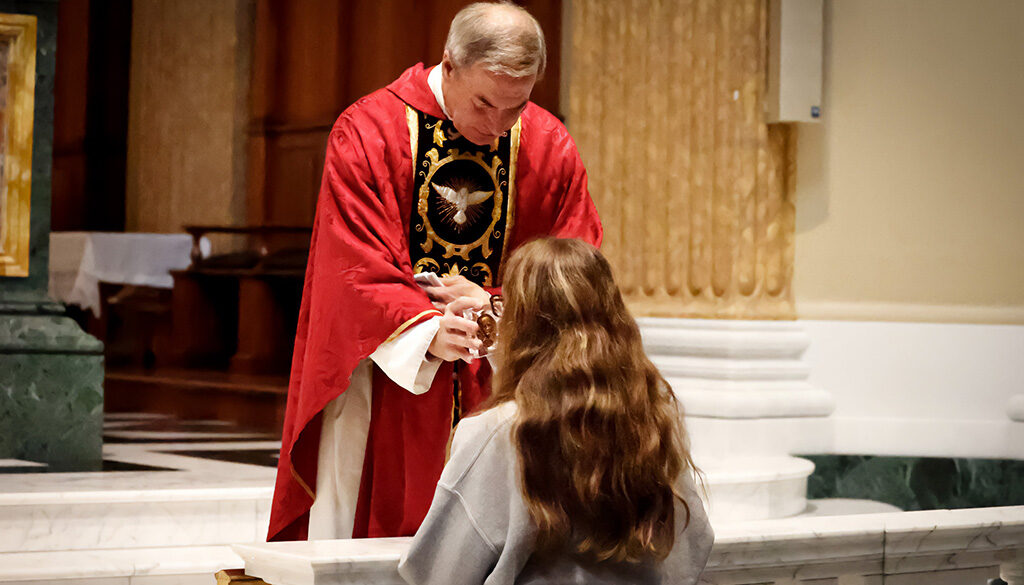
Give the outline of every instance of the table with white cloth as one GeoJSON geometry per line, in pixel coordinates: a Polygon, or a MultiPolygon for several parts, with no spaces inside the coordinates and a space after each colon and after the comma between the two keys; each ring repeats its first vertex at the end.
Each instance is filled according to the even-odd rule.
{"type": "MultiPolygon", "coordinates": [[[[53,298],[64,303],[81,307],[99,318],[101,314],[102,302],[100,292],[100,282],[171,289],[174,281],[170,271],[188,268],[191,262],[192,236],[184,234],[82,232],[51,232],[50,240],[49,294],[53,298]]],[[[204,239],[202,243],[204,257],[209,254],[209,242],[204,239]]]]}

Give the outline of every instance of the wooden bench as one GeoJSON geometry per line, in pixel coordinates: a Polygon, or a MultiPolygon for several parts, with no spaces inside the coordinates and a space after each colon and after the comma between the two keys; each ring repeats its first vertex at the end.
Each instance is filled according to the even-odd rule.
{"type": "Polygon", "coordinates": [[[222,369],[241,374],[288,373],[302,291],[311,228],[283,226],[234,227],[218,226],[186,226],[185,230],[193,237],[192,265],[185,270],[173,271],[172,326],[176,364],[181,366],[222,369]],[[201,239],[214,234],[244,236],[249,245],[240,252],[203,257],[199,248],[201,239]]]}

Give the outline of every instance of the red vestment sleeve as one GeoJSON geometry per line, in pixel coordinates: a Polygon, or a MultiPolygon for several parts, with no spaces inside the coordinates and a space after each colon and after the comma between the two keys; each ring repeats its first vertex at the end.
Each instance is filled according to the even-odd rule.
{"type": "Polygon", "coordinates": [[[340,117],[328,139],[323,178],[319,194],[297,330],[280,455],[268,540],[305,539],[308,522],[308,512],[314,498],[321,412],[325,405],[347,389],[352,370],[382,343],[414,325],[439,314],[413,279],[399,199],[390,187],[394,172],[381,157],[368,154],[386,129],[373,124],[368,116],[360,116],[360,104],[356,104],[340,117]]]}

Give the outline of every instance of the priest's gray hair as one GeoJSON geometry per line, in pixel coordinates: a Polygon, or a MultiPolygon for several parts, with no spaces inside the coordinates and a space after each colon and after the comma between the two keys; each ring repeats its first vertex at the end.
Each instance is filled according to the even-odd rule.
{"type": "Polygon", "coordinates": [[[478,2],[469,5],[461,10],[452,21],[447,38],[445,51],[454,67],[463,67],[481,63],[486,70],[513,77],[542,76],[546,67],[546,45],[542,29],[536,19],[526,10],[510,2],[478,2]]]}

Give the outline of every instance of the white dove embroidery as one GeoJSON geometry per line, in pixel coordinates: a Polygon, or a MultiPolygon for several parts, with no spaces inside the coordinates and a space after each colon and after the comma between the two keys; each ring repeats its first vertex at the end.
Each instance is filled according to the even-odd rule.
{"type": "Polygon", "coordinates": [[[461,227],[467,220],[467,216],[466,212],[469,207],[476,205],[488,199],[493,193],[493,191],[476,191],[470,192],[468,187],[461,187],[457,190],[447,186],[431,183],[437,193],[443,197],[450,205],[449,209],[454,209],[455,212],[452,220],[461,227]]]}

